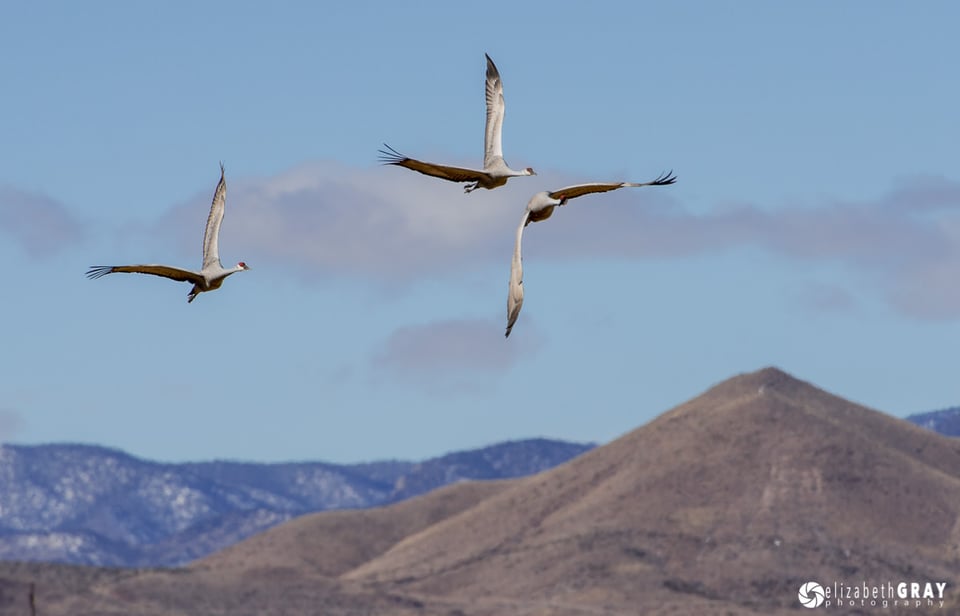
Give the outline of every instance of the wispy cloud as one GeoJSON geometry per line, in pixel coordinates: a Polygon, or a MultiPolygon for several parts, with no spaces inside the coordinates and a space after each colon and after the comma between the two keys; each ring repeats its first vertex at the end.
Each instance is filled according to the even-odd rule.
{"type": "MultiPolygon", "coordinates": [[[[524,238],[526,258],[576,258],[594,256],[632,259],[665,258],[705,255],[748,246],[793,260],[836,263],[860,275],[900,312],[922,318],[955,318],[960,316],[960,291],[954,291],[960,278],[960,184],[940,177],[920,177],[899,183],[873,200],[852,202],[823,198],[813,203],[787,204],[725,203],[697,213],[682,206],[672,188],[627,190],[576,199],[548,221],[531,226],[524,238]]],[[[496,264],[508,269],[514,231],[529,197],[539,190],[584,181],[554,173],[514,180],[504,188],[464,195],[460,186],[389,167],[352,168],[334,162],[308,163],[274,177],[231,181],[221,251],[225,258],[233,253],[237,259],[261,259],[305,277],[352,276],[395,285],[457,272],[460,268],[496,264]]],[[[203,222],[209,196],[174,208],[160,226],[177,237],[189,255],[198,252],[198,228],[203,222]]]]}
{"type": "Polygon", "coordinates": [[[83,228],[79,221],[61,203],[47,196],[26,192],[7,186],[0,186],[0,232],[5,232],[14,238],[28,255],[41,257],[55,253],[72,244],[79,242],[83,237],[83,228]]]}
{"type": "Polygon", "coordinates": [[[381,348],[377,349],[372,358],[373,367],[382,374],[405,381],[417,383],[436,393],[448,393],[452,391],[472,391],[480,388],[492,378],[505,373],[525,357],[535,355],[542,345],[542,339],[533,321],[526,320],[523,344],[518,344],[516,340],[505,340],[503,335],[504,323],[482,319],[457,319],[437,321],[397,328],[384,342],[381,348]]]}
{"type": "Polygon", "coordinates": [[[960,185],[934,180],[935,188],[925,185],[925,179],[900,186],[873,202],[852,203],[826,199],[819,203],[778,206],[751,204],[719,204],[707,213],[693,213],[674,201],[658,195],[656,200],[648,199],[638,207],[637,199],[623,191],[603,196],[604,202],[587,215],[581,211],[589,206],[584,202],[572,202],[568,207],[582,210],[575,216],[567,215],[553,223],[552,238],[543,240],[543,250],[566,255],[579,254],[637,257],[662,257],[695,255],[744,246],[755,246],[783,255],[804,259],[835,260],[862,266],[884,266],[939,258],[951,250],[953,239],[947,228],[950,218],[960,212],[960,185]]]}
{"type": "Polygon", "coordinates": [[[7,442],[15,438],[22,428],[24,424],[23,418],[17,411],[7,408],[0,408],[0,443],[7,442]]]}
{"type": "Polygon", "coordinates": [[[624,258],[662,258],[705,255],[743,247],[753,247],[791,260],[835,263],[861,276],[866,287],[875,289],[898,310],[915,318],[960,318],[960,183],[927,176],[902,183],[873,201],[852,202],[824,199],[820,202],[773,207],[750,204],[719,205],[707,213],[694,213],[666,200],[649,201],[641,207],[623,201],[629,198],[621,192],[611,195],[602,206],[604,212],[557,217],[547,238],[537,241],[540,255],[559,256],[597,255],[624,258]]]}
{"type": "MultiPolygon", "coordinates": [[[[533,188],[515,192],[507,188],[465,196],[460,185],[434,180],[399,169],[376,167],[356,170],[337,163],[307,163],[275,177],[253,180],[228,178],[227,210],[220,247],[225,261],[231,253],[241,259],[254,260],[250,253],[308,277],[329,276],[362,276],[382,281],[405,282],[421,277],[454,271],[460,266],[491,257],[493,245],[509,245],[511,219],[518,218],[533,188]]],[[[193,254],[197,249],[197,234],[185,232],[205,221],[204,199],[175,207],[161,223],[162,230],[176,234],[186,253],[193,254]]]]}
{"type": "Polygon", "coordinates": [[[857,299],[846,289],[833,284],[815,282],[803,286],[798,293],[798,300],[800,305],[813,312],[824,313],[845,313],[857,309],[857,299]]]}

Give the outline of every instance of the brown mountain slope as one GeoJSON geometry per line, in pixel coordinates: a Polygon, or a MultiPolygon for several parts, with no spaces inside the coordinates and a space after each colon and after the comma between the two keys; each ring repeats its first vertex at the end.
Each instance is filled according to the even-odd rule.
{"type": "Polygon", "coordinates": [[[349,572],[344,579],[385,584],[425,595],[528,598],[578,605],[631,605],[665,609],[692,596],[764,610],[797,607],[797,588],[807,580],[868,582],[954,580],[960,564],[960,443],[838,398],[771,368],[731,379],[621,438],[556,469],[515,483],[511,488],[400,542],[385,554],[349,572]]]}
{"type": "Polygon", "coordinates": [[[384,552],[396,542],[507,488],[508,480],[458,483],[392,506],[365,510],[333,511],[303,516],[197,562],[185,570],[128,570],[34,563],[0,563],[0,615],[27,615],[29,584],[35,583],[38,613],[47,616],[170,616],[228,614],[232,616],[261,616],[267,614],[324,614],[328,616],[366,614],[449,614],[447,601],[431,609],[418,599],[357,584],[339,582],[335,576],[384,552]]]}
{"type": "Polygon", "coordinates": [[[390,506],[359,510],[339,510],[306,515],[274,528],[192,564],[191,569],[244,569],[289,568],[303,574],[335,577],[380,555],[403,538],[416,533],[501,491],[509,485],[509,481],[479,481],[459,483],[435,490],[425,495],[390,506]]]}

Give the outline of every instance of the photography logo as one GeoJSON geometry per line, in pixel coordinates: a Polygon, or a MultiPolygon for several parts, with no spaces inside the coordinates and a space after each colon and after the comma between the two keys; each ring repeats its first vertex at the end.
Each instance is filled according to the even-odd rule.
{"type": "Polygon", "coordinates": [[[866,582],[851,584],[835,580],[832,584],[823,584],[813,581],[806,582],[800,588],[797,596],[800,603],[804,608],[812,609],[822,607],[829,611],[833,608],[874,608],[885,609],[892,607],[898,610],[906,608],[918,609],[929,608],[945,609],[947,581],[895,581],[890,580],[882,583],[870,583],[866,582]]]}
{"type": "Polygon", "coordinates": [[[818,583],[810,581],[803,584],[799,589],[798,598],[801,604],[806,608],[816,608],[823,604],[825,595],[823,587],[818,583]]]}

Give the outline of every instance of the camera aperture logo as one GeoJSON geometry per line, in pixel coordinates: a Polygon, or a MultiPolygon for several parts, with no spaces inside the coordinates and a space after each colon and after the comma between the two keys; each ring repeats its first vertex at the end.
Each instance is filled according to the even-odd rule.
{"type": "Polygon", "coordinates": [[[811,581],[806,583],[801,586],[798,595],[799,600],[802,605],[807,608],[815,608],[820,606],[824,601],[825,595],[823,587],[819,584],[811,581]]]}
{"type": "Polygon", "coordinates": [[[835,581],[830,585],[825,585],[810,580],[799,587],[798,600],[803,607],[811,609],[822,607],[828,610],[832,608],[870,608],[879,609],[902,608],[928,608],[943,609],[945,601],[944,596],[947,582],[932,582],[902,581],[895,583],[890,581],[879,584],[869,584],[865,582],[853,585],[835,581]]]}

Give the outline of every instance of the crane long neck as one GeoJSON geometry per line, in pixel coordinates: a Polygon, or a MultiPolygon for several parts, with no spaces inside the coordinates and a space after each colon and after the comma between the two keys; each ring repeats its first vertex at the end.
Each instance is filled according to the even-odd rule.
{"type": "Polygon", "coordinates": [[[530,214],[527,210],[522,218],[516,232],[515,247],[513,257],[513,267],[517,268],[521,267],[522,261],[522,238],[525,227],[528,223],[530,218],[530,214]]]}

